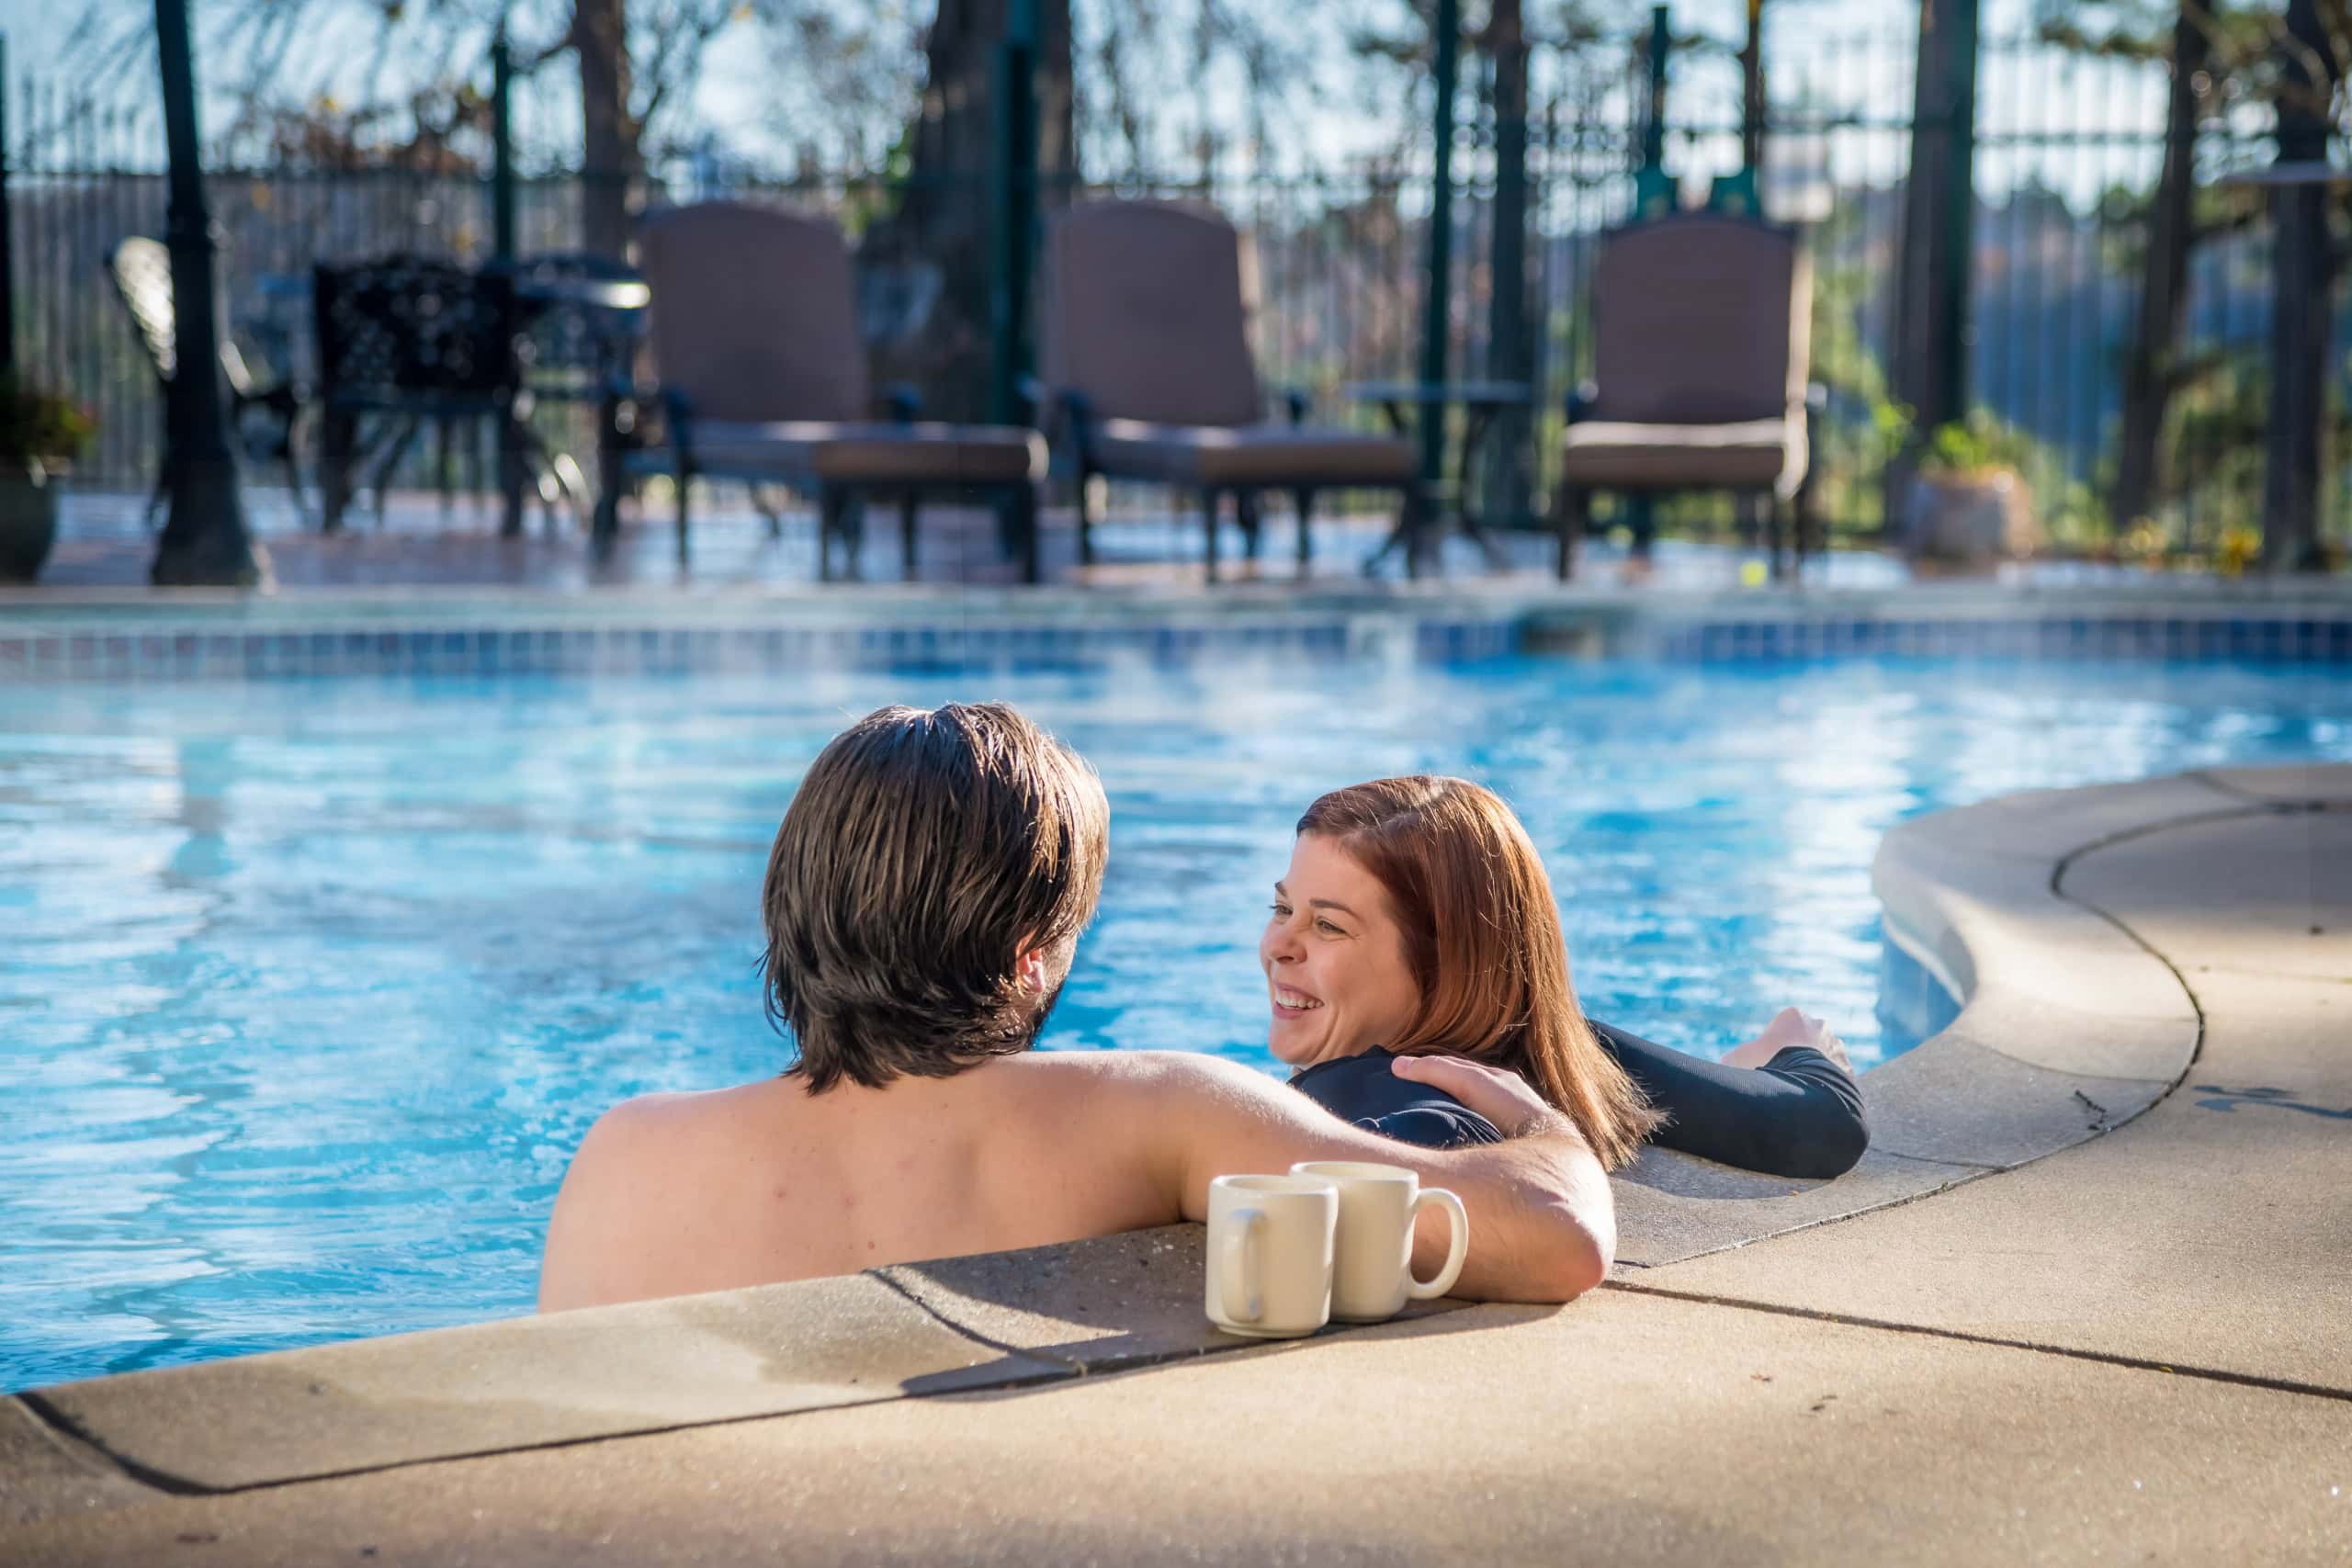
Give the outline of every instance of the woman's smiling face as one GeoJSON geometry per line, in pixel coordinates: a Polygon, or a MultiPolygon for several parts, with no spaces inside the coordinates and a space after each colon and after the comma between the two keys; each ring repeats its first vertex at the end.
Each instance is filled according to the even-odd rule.
{"type": "Polygon", "coordinates": [[[1376,877],[1329,836],[1310,833],[1298,836],[1286,874],[1276,886],[1274,904],[1258,950],[1270,987],[1270,1047],[1274,1056],[1297,1068],[1355,1055],[1400,1037],[1419,1010],[1420,999],[1385,891],[1376,877]]]}

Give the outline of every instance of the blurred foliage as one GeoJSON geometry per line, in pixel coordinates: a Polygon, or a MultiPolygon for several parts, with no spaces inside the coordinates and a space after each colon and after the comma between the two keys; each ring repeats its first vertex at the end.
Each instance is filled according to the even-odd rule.
{"type": "Polygon", "coordinates": [[[18,381],[0,382],[0,465],[23,468],[30,459],[66,464],[78,457],[95,432],[95,421],[87,410],[66,398],[18,381]]]}
{"type": "Polygon", "coordinates": [[[2031,466],[2037,443],[1980,405],[1961,420],[1948,422],[1922,434],[1916,461],[1920,473],[1974,479],[2003,472],[2022,474],[2031,466]]]}

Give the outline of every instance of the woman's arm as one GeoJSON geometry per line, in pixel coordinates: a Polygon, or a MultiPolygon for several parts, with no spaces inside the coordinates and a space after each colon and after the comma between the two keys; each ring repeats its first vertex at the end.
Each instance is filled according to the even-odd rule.
{"type": "Polygon", "coordinates": [[[1869,1135],[1859,1084],[1824,1054],[1808,1046],[1785,1047],[1758,1068],[1730,1067],[1663,1046],[1589,1019],[1600,1043],[1633,1076],[1668,1120],[1652,1141],[1683,1153],[1770,1175],[1814,1179],[1833,1178],[1853,1168],[1868,1146],[1869,1135]]]}

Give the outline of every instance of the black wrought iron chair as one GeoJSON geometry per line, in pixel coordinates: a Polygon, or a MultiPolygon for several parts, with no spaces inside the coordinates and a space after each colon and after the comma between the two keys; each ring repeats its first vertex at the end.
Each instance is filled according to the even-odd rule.
{"type": "MultiPolygon", "coordinates": [[[[308,511],[295,445],[297,426],[307,403],[306,390],[289,378],[265,383],[256,379],[225,327],[218,334],[220,366],[232,400],[232,423],[251,459],[282,464],[297,513],[308,511]]],[[[108,275],[139,334],[164,397],[178,367],[176,319],[167,246],[150,237],[132,237],[120,242],[105,258],[108,275]]],[[[172,478],[168,447],[147,508],[151,525],[170,492],[172,478]]]]}
{"type": "Polygon", "coordinates": [[[350,499],[353,470],[370,448],[362,446],[363,421],[379,423],[379,511],[382,503],[381,475],[424,421],[492,420],[498,432],[504,532],[520,532],[526,442],[519,423],[529,408],[519,380],[518,318],[513,279],[500,271],[472,272],[452,262],[396,254],[347,266],[320,265],[314,272],[313,299],[319,363],[320,453],[322,526],[336,529],[350,499]]]}

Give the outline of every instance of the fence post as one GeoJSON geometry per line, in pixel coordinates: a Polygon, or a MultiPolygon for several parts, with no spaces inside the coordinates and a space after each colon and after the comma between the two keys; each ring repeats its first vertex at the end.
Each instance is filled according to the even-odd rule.
{"type": "MultiPolygon", "coordinates": [[[[1968,405],[1968,311],[1972,268],[1974,195],[1973,175],[1978,35],[1978,0],[1940,0],[1924,13],[1917,47],[1911,152],[1898,274],[1894,380],[1897,398],[1913,410],[1915,443],[1939,425],[1964,417],[1968,405]]],[[[1889,516],[1899,508],[1899,487],[1908,471],[1908,462],[1890,465],[1889,516]]]]}
{"type": "Polygon", "coordinates": [[[170,477],[168,517],[150,572],[157,585],[266,586],[266,558],[254,548],[245,522],[225,413],[217,324],[213,242],[203,186],[192,44],[186,0],[154,0],[169,167],[166,231],[173,285],[177,367],[167,389],[165,473],[170,477]]]}
{"type": "MultiPolygon", "coordinates": [[[[1641,138],[1641,163],[1634,174],[1634,219],[1667,217],[1676,209],[1679,197],[1675,183],[1663,167],[1672,37],[1668,5],[1654,5],[1645,51],[1646,86],[1641,138]]],[[[1632,537],[1631,553],[1635,561],[1650,560],[1655,533],[1656,503],[1652,491],[1636,491],[1623,496],[1621,516],[1632,537]]]]}
{"type": "Polygon", "coordinates": [[[516,254],[516,219],[511,116],[513,70],[510,45],[502,28],[490,48],[492,73],[492,167],[491,196],[493,259],[510,263],[516,254]]]}
{"type": "Polygon", "coordinates": [[[2315,0],[2289,0],[2284,9],[2287,37],[2279,48],[2281,80],[2276,105],[2278,184],[2270,194],[2273,232],[2270,416],[2266,429],[2262,528],[2264,563],[2273,573],[2314,570],[2325,566],[2318,531],[2332,325],[2329,299],[2338,262],[2326,212],[2328,105],[2346,63],[2336,59],[2315,0]]]}
{"type": "Polygon", "coordinates": [[[14,376],[15,364],[14,276],[8,181],[9,169],[6,107],[8,76],[6,32],[0,32],[0,381],[14,376]]]}
{"type": "Polygon", "coordinates": [[[1635,172],[1634,217],[1641,218],[1663,216],[1674,211],[1677,197],[1674,184],[1665,173],[1663,159],[1668,89],[1668,64],[1673,45],[1668,5],[1654,5],[1645,54],[1646,86],[1641,140],[1641,162],[1635,172]]]}
{"type": "MultiPolygon", "coordinates": [[[[1496,169],[1491,258],[1492,291],[1489,313],[1488,359],[1494,380],[1527,383],[1532,363],[1526,330],[1527,177],[1526,170],[1529,48],[1525,40],[1520,0],[1496,0],[1492,24],[1496,169]]],[[[1502,407],[1494,417],[1495,482],[1488,496],[1489,511],[1510,523],[1524,519],[1529,511],[1532,481],[1529,445],[1532,429],[1541,427],[1532,407],[1502,407]]]]}
{"type": "Polygon", "coordinates": [[[1764,158],[1767,116],[1761,51],[1761,18],[1763,0],[1747,0],[1747,29],[1740,58],[1742,72],[1742,167],[1758,183],[1764,158]]]}
{"type": "MultiPolygon", "coordinates": [[[[1458,0],[1437,0],[1435,24],[1435,104],[1433,159],[1424,328],[1420,368],[1425,398],[1435,398],[1432,389],[1443,384],[1447,372],[1451,275],[1452,161],[1460,30],[1458,0]]],[[[1419,418],[1421,481],[1433,493],[1442,473],[1445,424],[1443,403],[1425,400],[1419,418]]]]}
{"type": "Polygon", "coordinates": [[[996,252],[991,294],[990,417],[999,423],[1028,423],[1021,385],[1027,369],[1026,333],[1036,214],[1038,118],[1035,77],[1038,25],[1036,0],[1010,0],[1006,29],[998,55],[994,214],[996,252]]]}

